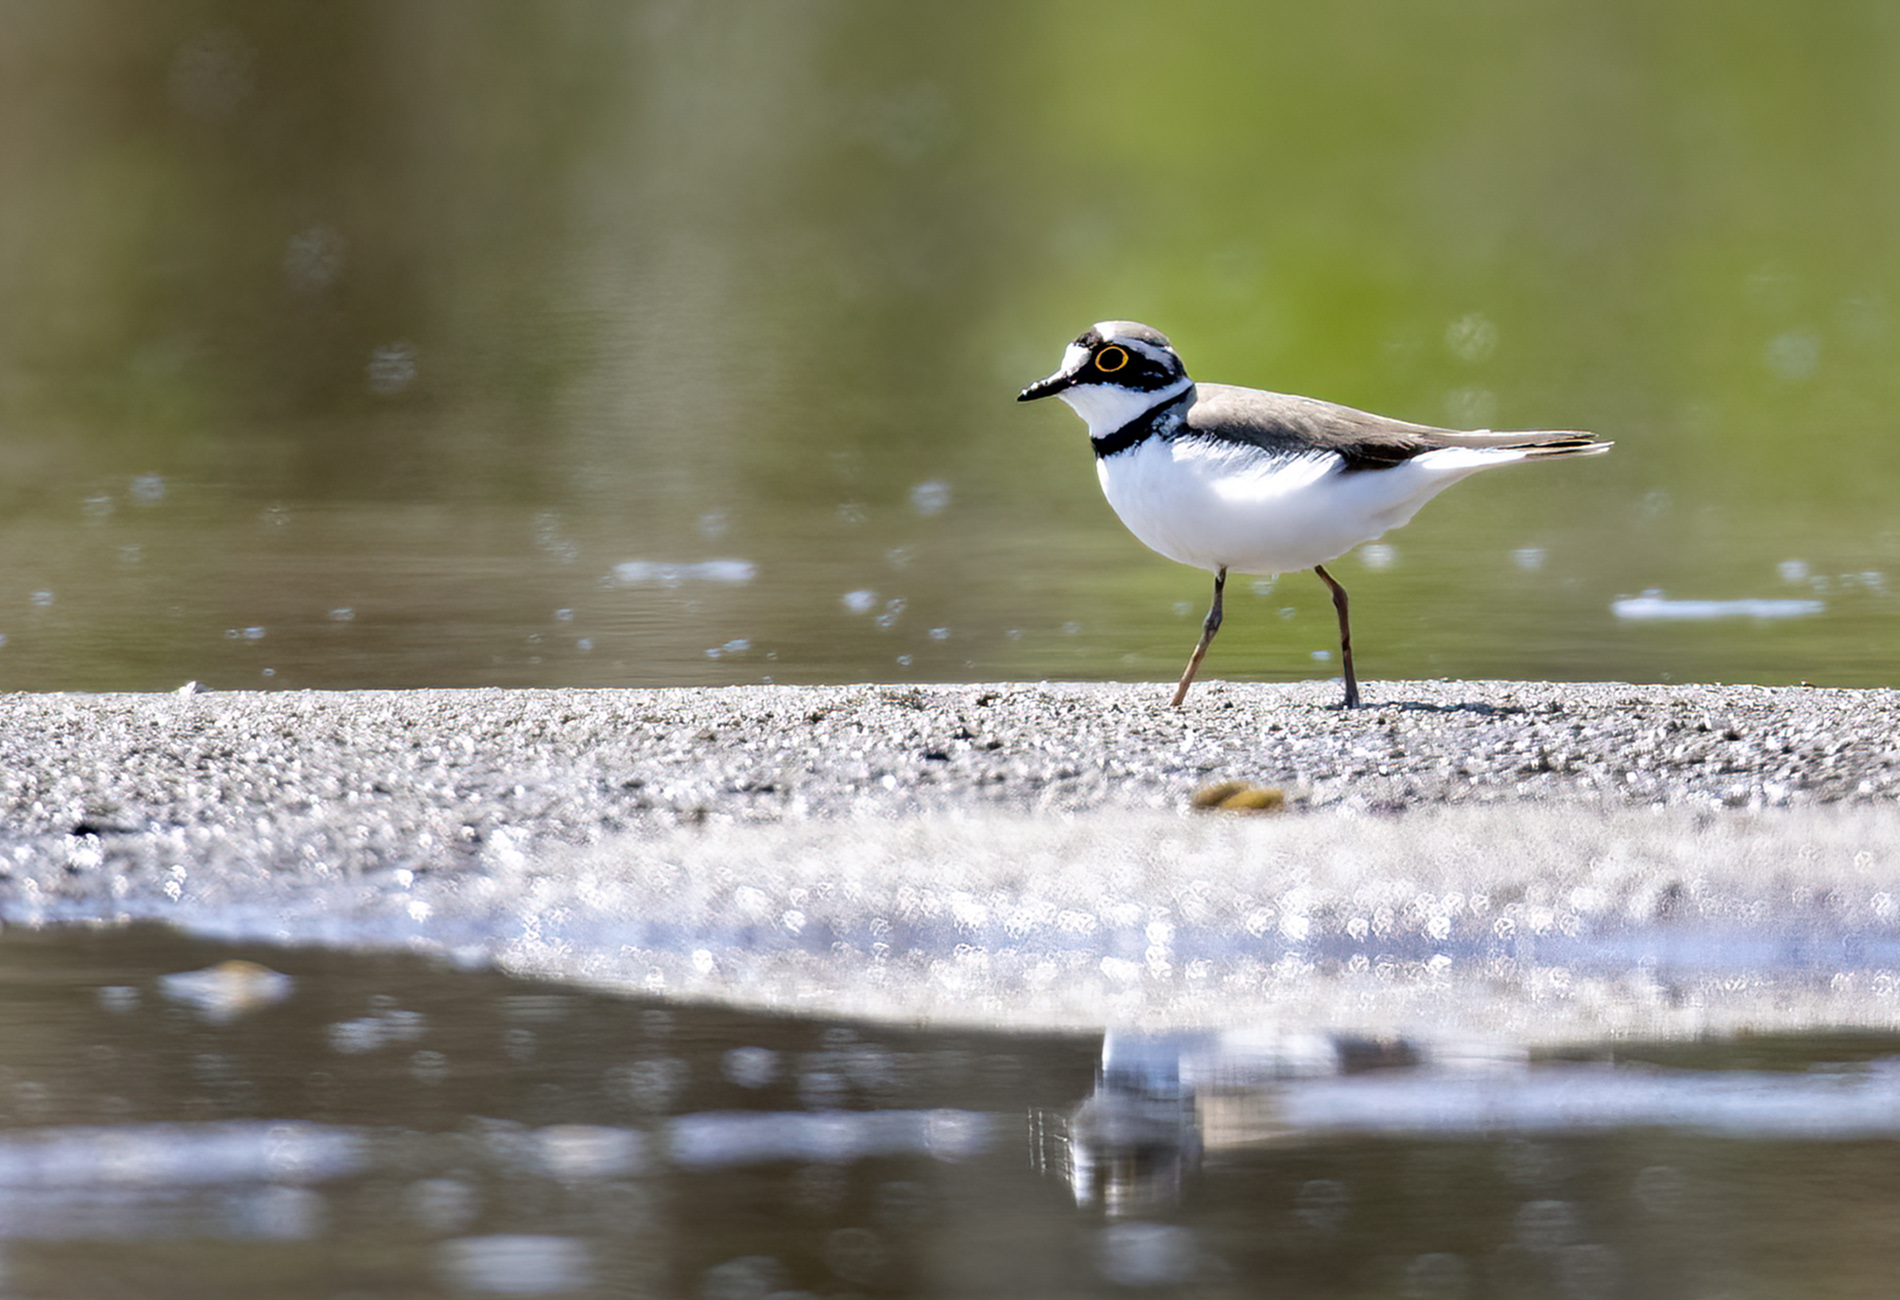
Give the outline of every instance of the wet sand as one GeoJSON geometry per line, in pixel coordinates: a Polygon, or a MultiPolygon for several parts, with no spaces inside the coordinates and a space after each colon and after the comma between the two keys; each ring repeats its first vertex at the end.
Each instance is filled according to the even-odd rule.
{"type": "Polygon", "coordinates": [[[308,863],[312,846],[339,869],[457,863],[497,828],[574,843],[635,827],[1008,810],[1037,814],[1179,809],[1202,784],[1230,778],[1284,787],[1295,809],[1383,811],[1491,802],[1736,808],[1893,802],[1900,793],[1900,690],[1440,682],[1369,683],[1367,708],[1341,712],[1335,684],[1237,685],[1205,683],[1182,710],[1165,708],[1166,687],[1150,684],[762,687],[712,689],[11,695],[0,697],[0,817],[13,843],[93,831],[124,846],[185,829],[247,845],[256,865],[308,863]]]}
{"type": "Polygon", "coordinates": [[[590,983],[772,1007],[1043,1026],[1280,1020],[1375,1029],[1419,1024],[1527,1038],[1850,1024],[1888,1028],[1900,945],[1900,691],[1375,681],[1365,710],[1340,712],[1334,684],[1203,685],[1184,710],[1167,709],[1161,685],[1088,684],[9,696],[0,698],[0,918],[14,924],[156,918],[212,934],[407,947],[590,983]],[[1189,812],[1196,790],[1237,780],[1282,791],[1286,811],[1254,817],[1189,812]]]}

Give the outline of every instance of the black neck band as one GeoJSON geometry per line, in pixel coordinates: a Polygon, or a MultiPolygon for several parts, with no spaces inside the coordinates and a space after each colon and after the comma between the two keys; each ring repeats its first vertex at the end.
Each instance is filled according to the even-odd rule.
{"type": "Polygon", "coordinates": [[[1186,391],[1171,401],[1143,412],[1121,427],[1105,435],[1091,437],[1091,444],[1098,459],[1115,455],[1155,436],[1168,437],[1179,420],[1167,420],[1166,415],[1194,395],[1195,390],[1191,385],[1186,391]]]}
{"type": "Polygon", "coordinates": [[[1098,459],[1103,458],[1122,452],[1154,435],[1153,412],[1145,412],[1133,421],[1105,435],[1090,438],[1091,444],[1098,459]]]}

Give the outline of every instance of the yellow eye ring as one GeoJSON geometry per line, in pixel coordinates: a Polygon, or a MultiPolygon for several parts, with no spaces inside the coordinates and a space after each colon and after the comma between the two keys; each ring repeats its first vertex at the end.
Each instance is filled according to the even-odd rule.
{"type": "Polygon", "coordinates": [[[1101,349],[1095,354],[1094,362],[1098,369],[1106,373],[1114,373],[1125,367],[1131,359],[1128,350],[1112,345],[1101,349]]]}

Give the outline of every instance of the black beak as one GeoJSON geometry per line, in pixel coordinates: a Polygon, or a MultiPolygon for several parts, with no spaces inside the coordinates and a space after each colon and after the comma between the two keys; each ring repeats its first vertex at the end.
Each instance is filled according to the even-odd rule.
{"type": "Polygon", "coordinates": [[[1073,385],[1074,381],[1072,377],[1066,374],[1058,373],[1031,384],[1019,393],[1017,400],[1021,402],[1031,401],[1054,395],[1073,385]]]}

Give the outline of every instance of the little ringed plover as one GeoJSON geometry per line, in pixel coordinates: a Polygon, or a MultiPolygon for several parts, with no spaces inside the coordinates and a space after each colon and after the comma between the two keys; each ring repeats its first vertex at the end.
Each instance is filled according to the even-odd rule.
{"type": "Polygon", "coordinates": [[[1583,431],[1460,432],[1397,420],[1314,399],[1241,387],[1194,383],[1165,335],[1129,320],[1097,323],[1068,346],[1060,370],[1022,390],[1019,402],[1058,395],[1086,421],[1104,494],[1125,525],[1147,546],[1170,559],[1214,573],[1213,602],[1171,703],[1180,706],[1222,621],[1222,597],[1227,573],[1273,574],[1311,568],[1327,586],[1338,614],[1347,708],[1361,704],[1351,649],[1347,594],[1323,564],[1410,521],[1424,503],[1453,483],[1479,471],[1514,462],[1605,453],[1612,444],[1583,431]]]}

